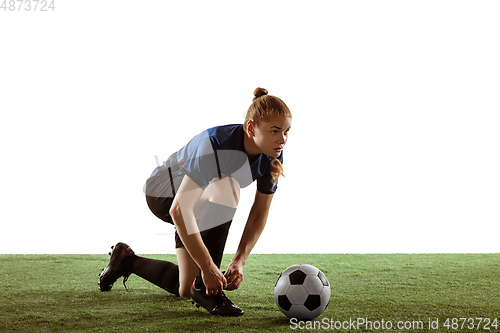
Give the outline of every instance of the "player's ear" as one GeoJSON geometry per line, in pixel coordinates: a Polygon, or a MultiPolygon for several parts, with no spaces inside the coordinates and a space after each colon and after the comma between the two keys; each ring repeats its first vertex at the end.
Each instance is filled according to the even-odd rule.
{"type": "Polygon", "coordinates": [[[253,120],[249,119],[251,120],[248,120],[247,125],[247,131],[250,136],[254,136],[255,135],[254,130],[255,129],[255,125],[253,121],[253,120]]]}

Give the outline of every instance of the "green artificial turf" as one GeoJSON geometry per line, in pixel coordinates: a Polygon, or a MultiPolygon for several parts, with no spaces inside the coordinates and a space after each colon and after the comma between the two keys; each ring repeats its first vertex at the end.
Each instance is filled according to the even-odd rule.
{"type": "MultiPolygon", "coordinates": [[[[245,277],[241,289],[226,293],[232,301],[246,311],[243,317],[229,318],[210,315],[187,301],[176,297],[134,275],[127,281],[128,293],[119,280],[110,292],[98,292],[98,275],[110,260],[108,255],[0,255],[0,332],[184,332],[188,331],[225,332],[291,332],[301,330],[307,323],[295,326],[278,310],[273,297],[274,284],[281,271],[293,264],[306,263],[320,268],[330,281],[332,289],[330,304],[324,313],[308,325],[317,324],[316,331],[329,329],[340,332],[366,331],[395,332],[399,330],[375,329],[382,322],[422,322],[425,326],[401,331],[465,332],[500,331],[494,327],[484,330],[486,321],[473,320],[478,327],[470,330],[471,320],[464,324],[459,318],[487,318],[493,323],[494,318],[500,318],[500,254],[390,254],[386,255],[350,254],[256,254],[250,256],[244,270],[245,277]],[[366,326],[349,327],[345,324],[361,319],[372,321],[372,329],[366,326]],[[428,327],[430,322],[438,320],[439,326],[437,330],[428,327]],[[333,329],[335,323],[344,323],[344,328],[333,329]],[[449,317],[450,328],[443,326],[449,317]],[[451,325],[456,317],[456,330],[451,325]]],[[[152,258],[176,261],[173,255],[144,255],[152,258]]],[[[222,269],[227,267],[232,255],[225,255],[222,269]]]]}

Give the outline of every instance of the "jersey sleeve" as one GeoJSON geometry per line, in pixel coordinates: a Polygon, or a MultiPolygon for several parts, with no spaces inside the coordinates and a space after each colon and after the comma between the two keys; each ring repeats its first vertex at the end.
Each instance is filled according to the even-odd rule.
{"type": "MultiPolygon", "coordinates": [[[[278,182],[275,183],[271,173],[272,163],[275,163],[274,158],[270,159],[265,172],[263,176],[257,179],[257,190],[260,192],[264,194],[271,194],[275,193],[278,187],[278,182]]],[[[278,159],[282,164],[283,162],[283,151],[278,158],[278,159]]]]}
{"type": "Polygon", "coordinates": [[[214,149],[214,144],[210,138],[207,131],[205,131],[195,137],[183,148],[177,153],[177,158],[181,172],[187,175],[199,186],[204,189],[212,179],[219,176],[219,168],[218,163],[214,149]]]}

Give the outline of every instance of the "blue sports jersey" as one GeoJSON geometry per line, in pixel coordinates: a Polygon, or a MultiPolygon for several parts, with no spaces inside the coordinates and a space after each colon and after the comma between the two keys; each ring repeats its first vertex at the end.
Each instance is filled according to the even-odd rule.
{"type": "MultiPolygon", "coordinates": [[[[273,180],[271,173],[271,164],[273,159],[264,154],[260,154],[254,157],[249,161],[244,149],[244,132],[242,124],[234,124],[214,127],[204,131],[197,135],[185,146],[173,154],[163,163],[163,167],[170,167],[172,171],[176,190],[180,183],[179,178],[186,174],[199,186],[204,189],[214,178],[219,178],[223,176],[230,176],[237,180],[242,189],[257,179],[257,188],[260,193],[271,194],[275,192],[277,187],[273,180]]],[[[162,167],[157,167],[150,176],[156,175],[162,167]]],[[[277,159],[283,164],[283,151],[277,159]]]]}

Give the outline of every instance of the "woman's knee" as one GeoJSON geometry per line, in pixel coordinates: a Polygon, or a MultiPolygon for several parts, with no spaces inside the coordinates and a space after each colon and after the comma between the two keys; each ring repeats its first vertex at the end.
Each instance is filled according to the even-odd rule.
{"type": "Polygon", "coordinates": [[[190,293],[191,285],[187,286],[189,287],[183,286],[181,285],[179,288],[179,293],[180,297],[184,298],[189,299],[191,298],[190,293]]]}

